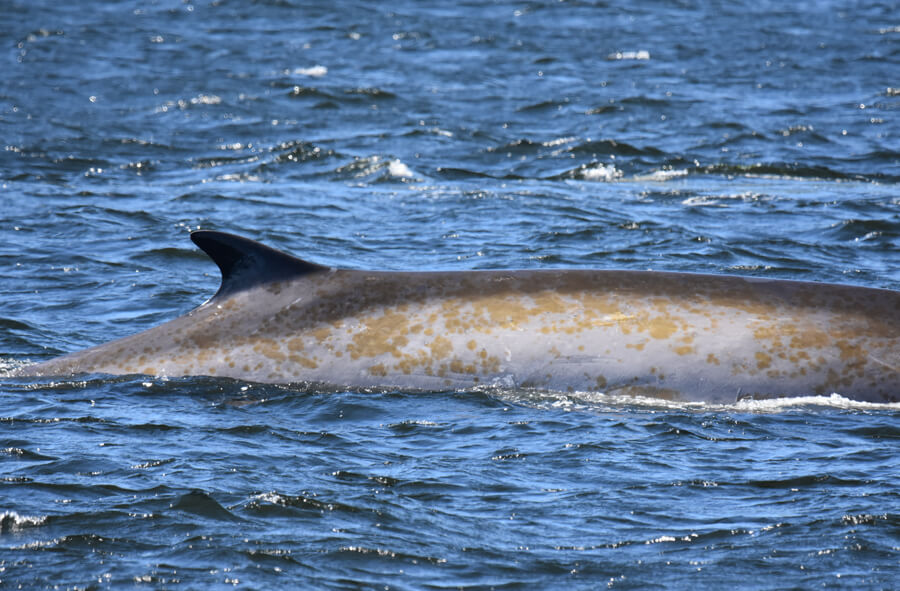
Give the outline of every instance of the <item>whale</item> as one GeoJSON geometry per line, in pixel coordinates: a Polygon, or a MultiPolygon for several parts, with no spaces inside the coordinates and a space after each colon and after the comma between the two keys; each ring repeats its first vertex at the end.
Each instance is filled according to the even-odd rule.
{"type": "Polygon", "coordinates": [[[209,300],[182,316],[140,333],[15,370],[13,376],[54,377],[84,374],[145,375],[162,377],[209,376],[275,384],[316,384],[334,388],[444,391],[491,387],[646,396],[671,400],[733,403],[738,400],[838,394],[853,400],[884,403],[900,401],[900,292],[880,288],[738,276],[629,270],[559,269],[440,271],[374,271],[328,267],[310,262],[237,235],[201,229],[189,236],[221,270],[221,286],[209,300]]]}

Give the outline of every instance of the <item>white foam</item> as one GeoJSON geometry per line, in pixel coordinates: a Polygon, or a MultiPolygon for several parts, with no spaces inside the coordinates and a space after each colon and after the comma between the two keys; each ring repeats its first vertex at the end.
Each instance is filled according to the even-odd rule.
{"type": "Polygon", "coordinates": [[[833,392],[830,396],[807,396],[788,398],[778,398],[762,400],[744,399],[732,405],[738,409],[756,412],[776,412],[794,407],[812,405],[844,409],[868,410],[873,409],[900,409],[900,403],[876,403],[852,400],[833,392]]]}
{"type": "Polygon", "coordinates": [[[835,393],[828,396],[808,396],[759,400],[744,399],[730,403],[719,403],[695,401],[675,401],[645,396],[592,392],[555,393],[503,389],[499,394],[516,402],[571,411],[602,411],[615,408],[628,407],[644,407],[654,410],[697,411],[704,412],[715,411],[760,413],[780,413],[796,408],[814,406],[844,410],[900,410],[900,403],[876,403],[855,401],[835,393]]]}
{"type": "Polygon", "coordinates": [[[214,95],[204,95],[202,94],[195,97],[190,100],[191,104],[214,105],[220,104],[222,101],[221,97],[214,95]]]}
{"type": "Polygon", "coordinates": [[[650,53],[646,50],[640,50],[638,51],[628,51],[611,53],[607,57],[608,60],[650,60],[650,53]]]}
{"type": "Polygon", "coordinates": [[[610,182],[622,177],[623,173],[612,165],[607,165],[600,162],[590,166],[586,166],[578,171],[578,176],[585,180],[604,182],[610,182]]]}
{"type": "Polygon", "coordinates": [[[542,142],[542,145],[546,147],[553,147],[568,144],[573,142],[577,140],[577,138],[573,136],[569,136],[565,137],[561,137],[553,140],[542,142]]]}
{"type": "Polygon", "coordinates": [[[403,162],[398,159],[394,159],[389,162],[388,169],[390,176],[397,178],[410,178],[414,176],[412,171],[403,162]]]}
{"type": "Polygon", "coordinates": [[[311,67],[305,68],[294,68],[293,73],[297,75],[302,75],[312,77],[320,77],[325,76],[328,72],[327,67],[320,65],[316,65],[311,67]]]}
{"type": "Polygon", "coordinates": [[[273,491],[270,492],[267,492],[258,494],[253,497],[259,501],[276,505],[286,505],[286,500],[285,496],[273,491]]]}

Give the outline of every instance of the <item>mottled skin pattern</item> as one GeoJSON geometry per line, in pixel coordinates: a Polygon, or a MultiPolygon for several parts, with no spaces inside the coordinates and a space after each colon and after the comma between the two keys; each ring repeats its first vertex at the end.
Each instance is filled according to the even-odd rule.
{"type": "Polygon", "coordinates": [[[21,370],[18,374],[45,376],[82,373],[222,376],[269,383],[318,382],[340,387],[374,387],[433,390],[456,389],[494,384],[562,391],[603,391],[687,400],[732,402],[743,397],[774,397],[838,393],[856,400],[883,402],[900,401],[900,292],[823,284],[653,272],[554,270],[417,273],[321,270],[220,295],[186,315],[142,333],[21,370]]]}

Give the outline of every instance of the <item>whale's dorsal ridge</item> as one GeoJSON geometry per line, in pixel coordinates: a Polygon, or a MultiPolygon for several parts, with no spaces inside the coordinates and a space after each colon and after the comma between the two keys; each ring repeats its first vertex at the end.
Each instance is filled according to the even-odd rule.
{"type": "Polygon", "coordinates": [[[200,230],[190,233],[191,240],[199,247],[214,261],[221,271],[222,279],[221,285],[214,298],[232,294],[265,283],[294,278],[312,273],[328,270],[327,267],[308,262],[244,237],[217,231],[200,230]]]}

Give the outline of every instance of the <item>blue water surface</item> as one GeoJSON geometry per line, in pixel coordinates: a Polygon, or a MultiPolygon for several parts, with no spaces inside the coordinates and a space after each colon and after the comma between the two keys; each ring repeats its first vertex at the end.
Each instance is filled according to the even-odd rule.
{"type": "MultiPolygon", "coordinates": [[[[219,271],[187,238],[197,228],[237,232],[324,265],[366,269],[621,268],[751,275],[900,289],[900,10],[892,2],[443,2],[400,0],[394,3],[269,1],[60,2],[5,0],[0,3],[0,368],[5,370],[138,332],[191,310],[216,291],[219,271]]],[[[0,377],[0,588],[53,589],[159,588],[498,589],[573,588],[895,588],[900,577],[900,500],[896,464],[900,406],[853,403],[839,396],[709,405],[500,388],[463,392],[346,392],[199,378],[86,376],[56,381],[0,377]]]]}

